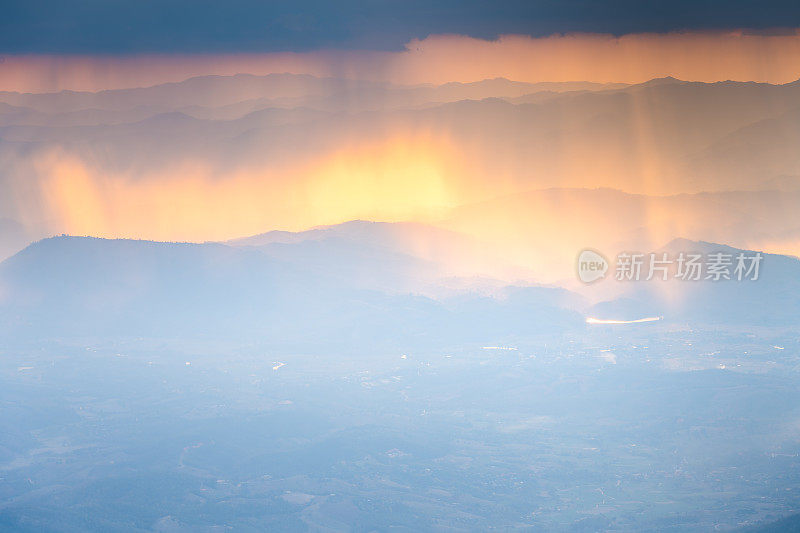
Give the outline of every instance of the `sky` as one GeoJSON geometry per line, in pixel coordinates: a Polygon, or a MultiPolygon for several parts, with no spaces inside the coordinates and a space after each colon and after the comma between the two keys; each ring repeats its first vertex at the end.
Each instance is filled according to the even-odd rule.
{"type": "Polygon", "coordinates": [[[0,90],[25,92],[90,91],[154,85],[199,75],[286,72],[386,81],[403,84],[465,82],[501,77],[522,81],[576,80],[635,83],[667,75],[694,81],[738,80],[783,83],[795,80],[800,59],[800,4],[788,0],[740,1],[535,0],[531,1],[446,0],[442,1],[295,1],[291,2],[180,0],[145,1],[91,0],[45,0],[25,2],[16,0],[3,3],[0,14],[0,90]]]}

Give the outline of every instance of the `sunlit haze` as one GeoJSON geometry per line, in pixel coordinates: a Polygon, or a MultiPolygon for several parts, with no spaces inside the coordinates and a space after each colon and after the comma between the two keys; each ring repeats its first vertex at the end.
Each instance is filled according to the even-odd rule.
{"type": "Polygon", "coordinates": [[[525,531],[562,532],[715,531],[753,533],[800,530],[800,47],[800,4],[796,0],[631,2],[626,0],[262,1],[9,0],[0,9],[0,532],[418,532],[525,531]]]}

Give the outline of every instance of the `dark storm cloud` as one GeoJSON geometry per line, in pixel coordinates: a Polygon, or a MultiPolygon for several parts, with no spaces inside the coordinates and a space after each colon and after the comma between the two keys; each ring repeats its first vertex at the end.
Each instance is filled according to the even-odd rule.
{"type": "Polygon", "coordinates": [[[696,1],[648,2],[627,0],[601,1],[578,0],[560,1],[552,0],[382,1],[355,1],[331,2],[316,0],[269,2],[254,0],[211,1],[207,0],[8,0],[0,5],[0,53],[126,53],[161,52],[236,52],[303,51],[322,48],[396,50],[413,38],[423,38],[431,34],[456,33],[485,39],[511,33],[538,36],[564,32],[597,32],[617,34],[695,29],[750,28],[757,30],[800,25],[800,4],[796,0],[742,1],[696,1]]]}

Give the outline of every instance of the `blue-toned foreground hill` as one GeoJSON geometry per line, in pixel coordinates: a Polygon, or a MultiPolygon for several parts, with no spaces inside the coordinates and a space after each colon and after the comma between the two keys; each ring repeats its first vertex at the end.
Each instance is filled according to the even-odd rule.
{"type": "MultiPolygon", "coordinates": [[[[449,278],[440,261],[429,253],[424,257],[413,249],[412,243],[427,242],[428,249],[464,248],[457,234],[420,225],[387,224],[358,221],[301,233],[277,233],[237,242],[193,244],[60,236],[39,241],[0,264],[0,334],[9,339],[77,337],[201,338],[255,340],[310,349],[339,346],[366,351],[378,347],[450,346],[467,343],[502,344],[546,334],[564,334],[585,329],[584,318],[623,319],[663,316],[665,323],[743,326],[788,326],[800,323],[800,259],[764,253],[758,281],[684,282],[679,281],[599,282],[618,289],[613,297],[592,305],[576,294],[556,287],[506,286],[498,280],[449,278]]],[[[739,253],[736,248],[676,239],[665,248],[675,255],[680,251],[739,253]]]]}
{"type": "Polygon", "coordinates": [[[416,257],[379,249],[353,251],[351,243],[335,241],[321,245],[295,244],[297,254],[284,254],[283,260],[257,248],[228,246],[214,243],[194,244],[102,239],[83,237],[57,237],[38,241],[0,265],[2,335],[15,338],[98,337],[237,338],[300,344],[308,347],[338,345],[363,346],[434,344],[470,341],[483,342],[518,335],[533,335],[556,328],[569,329],[582,326],[581,315],[560,306],[574,297],[562,289],[533,287],[509,289],[501,299],[473,295],[439,301],[409,292],[400,293],[371,288],[363,282],[363,274],[373,269],[379,274],[378,286],[386,288],[394,277],[398,287],[409,285],[408,278],[432,268],[416,257]]]}

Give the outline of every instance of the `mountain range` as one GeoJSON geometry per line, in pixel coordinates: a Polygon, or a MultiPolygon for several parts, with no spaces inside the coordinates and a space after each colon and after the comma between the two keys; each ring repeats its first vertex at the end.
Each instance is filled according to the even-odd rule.
{"type": "MultiPolygon", "coordinates": [[[[765,255],[759,281],[695,282],[600,282],[619,285],[615,298],[594,304],[584,296],[555,286],[505,285],[498,280],[474,278],[442,280],[448,273],[441,263],[421,257],[407,244],[426,232],[431,243],[449,234],[433,227],[356,222],[301,233],[271,233],[229,243],[189,244],[63,236],[38,241],[0,264],[0,314],[3,318],[1,335],[7,339],[76,337],[237,338],[314,350],[337,345],[352,350],[394,347],[449,346],[464,344],[503,345],[542,335],[583,330],[585,317],[626,318],[661,315],[668,324],[748,326],[782,326],[796,324],[800,318],[800,259],[770,254],[765,255]],[[425,289],[449,285],[448,292],[436,294],[425,289]]],[[[737,253],[735,248],[677,239],[664,249],[737,253]]]]}
{"type": "Polygon", "coordinates": [[[212,243],[191,244],[70,237],[56,237],[37,242],[0,264],[0,307],[4,337],[102,337],[237,338],[323,349],[343,345],[350,349],[376,349],[387,346],[444,345],[457,342],[492,342],[523,331],[529,335],[543,332],[554,326],[581,327],[581,316],[559,306],[571,297],[565,290],[541,287],[509,288],[502,300],[473,293],[439,300],[396,289],[419,279],[413,277],[424,261],[392,250],[373,248],[355,256],[345,240],[330,239],[310,248],[299,242],[291,253],[212,243]],[[394,291],[380,290],[391,278],[398,284],[394,291]]]}
{"type": "MultiPolygon", "coordinates": [[[[204,241],[165,222],[159,234],[143,233],[136,215],[144,210],[167,219],[174,210],[210,213],[186,223],[193,227],[214,216],[224,223],[202,225],[207,239],[226,240],[267,227],[296,229],[360,218],[416,221],[464,233],[480,241],[528,240],[538,242],[554,219],[569,234],[575,219],[589,232],[579,246],[610,246],[633,240],[655,247],[677,236],[791,254],[800,250],[800,223],[795,214],[800,185],[799,83],[776,85],[738,82],[698,83],[666,78],[632,86],[590,84],[582,82],[531,84],[500,79],[438,86],[404,86],[288,74],[204,77],[152,87],[88,93],[0,94],[0,187],[10,193],[0,200],[0,217],[21,226],[28,240],[61,233],[204,241]],[[226,229],[224,219],[234,211],[250,222],[226,229]],[[83,216],[87,198],[103,206],[95,217],[83,216]],[[156,181],[173,197],[158,199],[151,189],[156,181]],[[132,195],[143,208],[129,210],[132,195]],[[218,193],[227,185],[234,191],[229,195],[218,193]],[[517,225],[504,233],[493,228],[517,225]],[[247,205],[233,199],[248,197],[247,205]]],[[[512,251],[511,263],[539,264],[527,252],[512,251]]]]}

